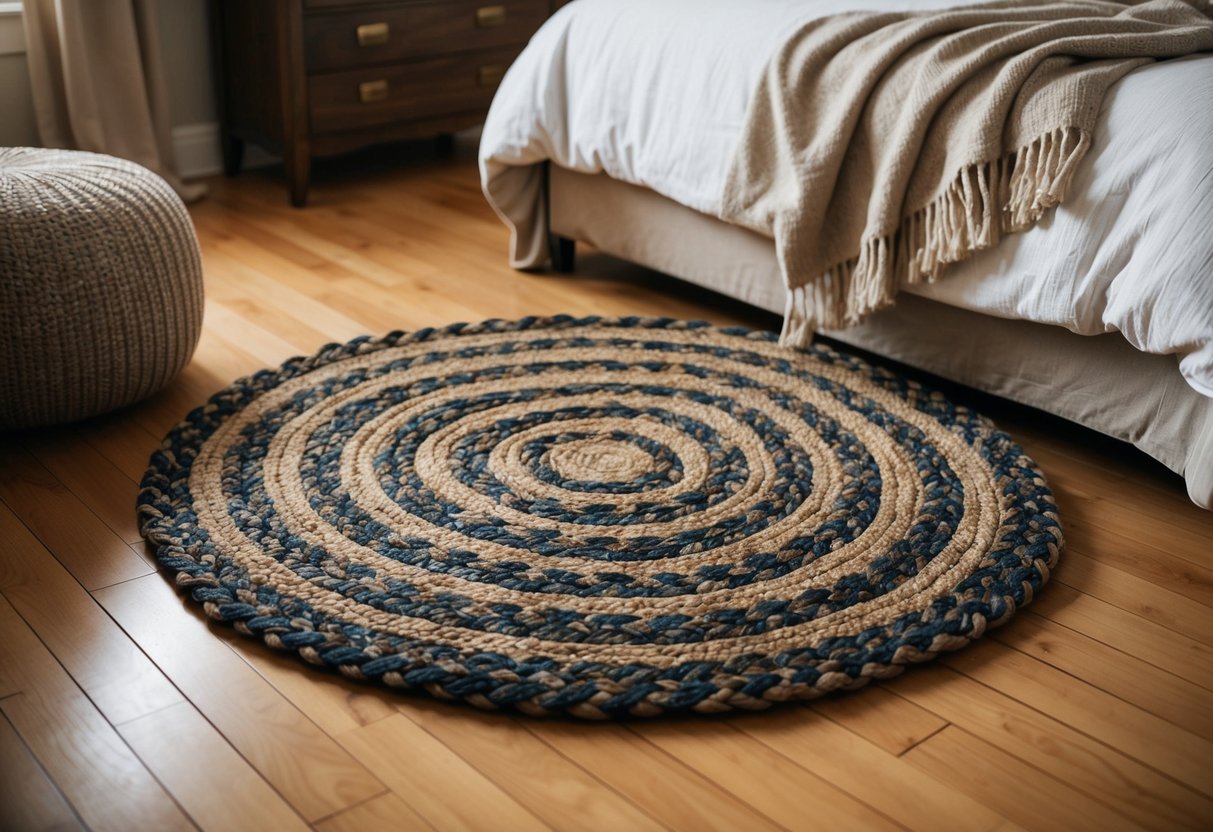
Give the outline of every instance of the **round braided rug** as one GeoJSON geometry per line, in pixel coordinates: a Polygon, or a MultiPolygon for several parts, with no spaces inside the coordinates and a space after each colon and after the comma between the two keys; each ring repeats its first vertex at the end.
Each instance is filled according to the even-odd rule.
{"type": "Polygon", "coordinates": [[[803,351],[780,347],[770,333],[663,319],[558,317],[430,329],[337,345],[235,383],[188,416],[153,457],[138,501],[143,533],[210,616],[344,674],[489,707],[593,717],[760,708],[896,675],[905,666],[963,646],[1031,600],[1057,561],[1062,539],[1052,496],[1034,462],[990,421],[903,377],[817,345],[803,351]]]}

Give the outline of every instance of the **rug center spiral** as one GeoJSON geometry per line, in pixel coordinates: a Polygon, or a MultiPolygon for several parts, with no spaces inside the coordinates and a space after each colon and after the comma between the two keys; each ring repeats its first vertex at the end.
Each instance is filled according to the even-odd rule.
{"type": "Polygon", "coordinates": [[[627,442],[606,437],[593,437],[566,442],[551,448],[548,453],[546,462],[551,469],[566,480],[610,482],[627,482],[641,477],[653,468],[653,459],[645,450],[627,442]]]}

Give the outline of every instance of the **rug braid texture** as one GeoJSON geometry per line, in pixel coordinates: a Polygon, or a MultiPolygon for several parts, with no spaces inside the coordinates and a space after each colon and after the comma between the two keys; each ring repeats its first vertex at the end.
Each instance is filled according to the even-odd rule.
{"type": "Polygon", "coordinates": [[[464,324],[352,341],[238,381],[192,412],[153,456],[138,499],[142,530],[164,564],[210,616],[342,674],[485,707],[594,718],[753,709],[857,687],[969,643],[1028,603],[1047,580],[1063,545],[1055,505],[1041,472],[1014,441],[984,418],[911,380],[824,347],[784,349],[770,333],[666,319],[556,317],[464,324]]]}

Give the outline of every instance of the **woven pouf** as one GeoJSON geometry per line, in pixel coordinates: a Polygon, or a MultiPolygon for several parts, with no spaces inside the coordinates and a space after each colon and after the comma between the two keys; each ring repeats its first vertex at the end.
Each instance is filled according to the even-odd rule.
{"type": "Polygon", "coordinates": [[[111,410],[144,398],[168,383],[186,365],[200,336],[202,316],[202,275],[197,241],[185,207],[164,179],[133,163],[98,154],[28,148],[0,148],[0,428],[26,427],[71,421],[111,410]]]}
{"type": "Polygon", "coordinates": [[[1061,537],[1054,502],[1040,472],[1013,440],[982,417],[905,378],[820,346],[803,351],[780,347],[772,334],[669,319],[552,318],[464,325],[352,341],[238,381],[187,416],[153,457],[139,497],[140,527],[163,563],[213,618],[345,675],[495,708],[591,717],[753,709],[859,686],[970,642],[1032,600],[1058,559],[1061,537]]]}

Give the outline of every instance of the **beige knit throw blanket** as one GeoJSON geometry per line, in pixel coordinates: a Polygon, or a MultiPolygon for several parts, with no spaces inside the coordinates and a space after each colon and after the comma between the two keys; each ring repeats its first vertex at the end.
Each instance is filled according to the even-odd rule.
{"type": "Polygon", "coordinates": [[[1056,2],[1004,2],[926,13],[849,13],[810,22],[790,38],[773,59],[750,105],[726,185],[721,218],[772,235],[789,291],[784,343],[807,344],[816,328],[842,328],[891,303],[899,287],[938,278],[946,266],[997,243],[1002,234],[1027,229],[1064,198],[1070,179],[1087,149],[1106,90],[1129,71],[1149,61],[1213,49],[1213,1],[1153,0],[1135,5],[1097,0],[1060,0],[1056,2]]]}

